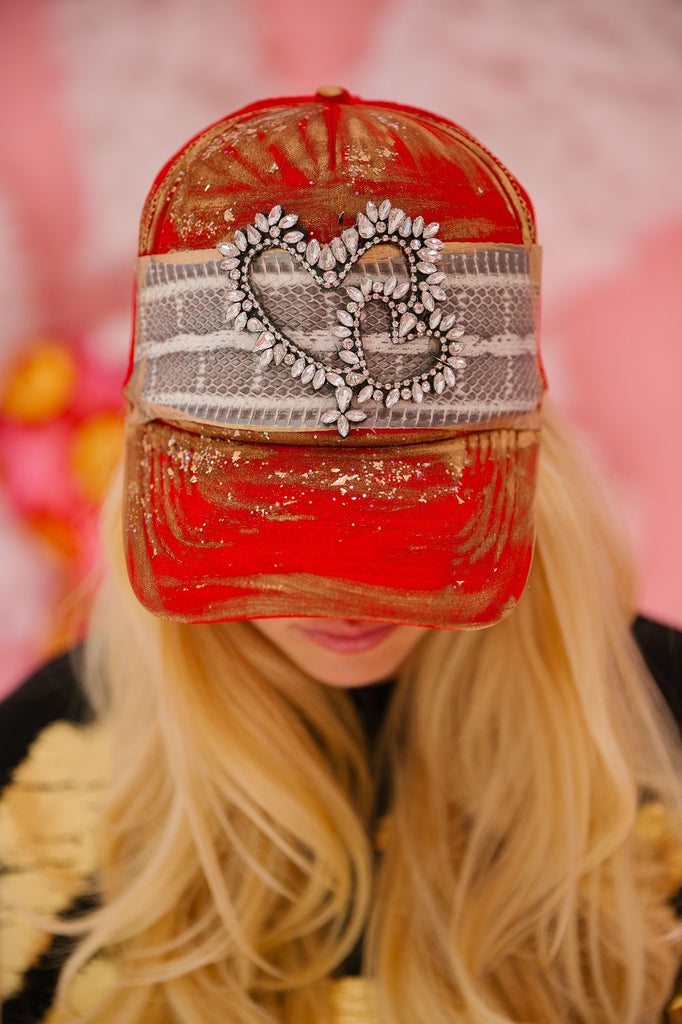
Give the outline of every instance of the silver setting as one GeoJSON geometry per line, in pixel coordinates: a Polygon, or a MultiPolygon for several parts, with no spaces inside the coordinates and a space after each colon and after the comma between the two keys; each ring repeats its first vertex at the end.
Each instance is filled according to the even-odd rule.
{"type": "Polygon", "coordinates": [[[216,247],[225,260],[219,267],[231,277],[224,318],[234,330],[258,333],[255,349],[260,367],[284,365],[301,386],[318,390],[325,386],[332,388],[336,408],[323,414],[322,423],[335,426],[341,437],[347,437],[352,425],[366,420],[366,413],[352,405],[362,405],[371,399],[390,410],[398,401],[420,403],[441,395],[447,387],[454,387],[467,362],[454,354],[460,352],[463,329],[457,326],[457,314],[444,315],[438,303],[448,300],[442,285],[446,278],[438,267],[444,242],[437,238],[438,222],[425,223],[423,216],[412,217],[386,200],[368,202],[364,212],[357,213],[355,225],[344,230],[327,245],[308,237],[296,214],[286,214],[279,203],[268,212],[257,213],[253,223],[235,231],[232,241],[220,242],[216,247]],[[331,331],[339,341],[336,366],[323,365],[287,337],[285,325],[275,324],[264,311],[250,283],[250,265],[255,256],[269,249],[286,249],[323,289],[338,288],[361,256],[377,244],[389,244],[401,249],[410,280],[401,282],[393,275],[382,281],[364,277],[359,286],[346,287],[347,303],[337,314],[339,323],[331,331]],[[438,348],[430,368],[405,380],[381,381],[373,379],[367,367],[362,337],[362,323],[369,302],[381,302],[388,308],[391,339],[396,346],[416,338],[427,348],[438,348]]]}

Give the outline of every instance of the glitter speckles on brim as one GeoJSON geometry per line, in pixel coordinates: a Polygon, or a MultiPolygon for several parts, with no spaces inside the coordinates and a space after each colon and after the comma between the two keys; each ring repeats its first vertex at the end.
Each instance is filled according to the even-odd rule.
{"type": "Polygon", "coordinates": [[[128,559],[133,587],[139,599],[152,613],[182,621],[212,621],[277,616],[345,617],[451,628],[474,628],[496,622],[514,608],[527,578],[533,547],[533,502],[538,433],[532,430],[483,430],[437,442],[379,448],[308,447],[248,443],[208,437],[155,422],[130,428],[127,489],[128,559]]]}

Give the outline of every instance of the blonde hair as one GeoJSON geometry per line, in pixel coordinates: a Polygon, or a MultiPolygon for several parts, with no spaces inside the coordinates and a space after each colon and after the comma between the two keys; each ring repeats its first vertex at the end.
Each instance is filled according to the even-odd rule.
{"type": "Polygon", "coordinates": [[[302,1024],[328,1016],[327,981],[365,934],[365,970],[376,982],[380,1019],[388,1024],[507,1024],[511,1022],[641,1024],[657,1020],[672,985],[679,951],[668,867],[655,846],[637,837],[637,806],[654,796],[668,810],[677,841],[681,788],[676,744],[657,693],[629,633],[633,591],[629,561],[576,452],[550,412],[546,414],[537,504],[537,545],[529,584],[516,611],[501,624],[477,632],[430,631],[399,672],[379,747],[391,798],[385,848],[377,866],[370,839],[378,785],[360,721],[347,694],[303,675],[247,623],[178,625],[151,617],[132,598],[122,562],[118,501],[110,507],[109,546],[115,565],[98,603],[87,650],[86,679],[91,698],[112,731],[116,755],[101,836],[103,906],[86,920],[87,933],[62,975],[62,995],[91,955],[106,949],[121,963],[122,985],[100,1019],[125,1024],[287,1021],[302,1024]]]}

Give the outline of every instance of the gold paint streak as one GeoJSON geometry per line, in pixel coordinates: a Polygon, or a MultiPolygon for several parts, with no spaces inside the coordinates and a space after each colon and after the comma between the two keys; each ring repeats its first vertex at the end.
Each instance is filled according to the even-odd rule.
{"type": "MultiPolygon", "coordinates": [[[[148,561],[147,540],[156,547],[155,517],[161,515],[166,528],[181,546],[172,556],[186,562],[193,546],[205,550],[222,546],[227,531],[236,530],[235,537],[257,535],[259,517],[285,522],[306,520],[306,512],[288,513],[287,506],[305,487],[330,496],[350,492],[368,500],[399,501],[403,512],[430,498],[420,485],[422,470],[429,471],[434,496],[442,496],[444,488],[470,505],[470,513],[458,535],[451,539],[450,548],[457,553],[452,565],[452,577],[468,576],[457,567],[474,564],[495,547],[498,557],[508,542],[525,544],[532,535],[534,471],[538,437],[536,432],[494,431],[454,437],[441,443],[381,449],[384,458],[377,460],[376,449],[354,450],[310,450],[310,459],[282,478],[276,456],[287,457],[271,446],[239,444],[239,477],[235,474],[231,457],[233,442],[179,432],[160,423],[132,431],[129,472],[134,475],[129,493],[128,519],[130,544],[141,578],[148,583],[145,600],[161,611],[152,565],[148,561]],[[240,508],[231,492],[231,482],[255,481],[265,462],[280,495],[274,505],[269,498],[261,507],[240,508]],[[492,459],[493,482],[472,493],[459,493],[461,475],[465,465],[492,459]],[[178,500],[186,493],[198,493],[213,510],[204,525],[185,522],[184,501],[178,500]],[[151,468],[156,497],[152,506],[146,482],[151,468]],[[170,461],[171,474],[160,471],[160,457],[170,461]],[[496,493],[496,478],[503,472],[504,476],[496,493]],[[416,476],[417,486],[404,486],[416,476]]],[[[199,589],[225,582],[243,593],[206,609],[201,618],[251,618],[272,615],[314,615],[346,617],[350,606],[362,608],[363,616],[380,621],[415,621],[443,627],[454,621],[467,623],[470,629],[487,623],[491,596],[498,590],[496,580],[474,592],[450,583],[439,593],[409,590],[409,575],[401,582],[399,602],[394,586],[328,578],[307,572],[279,573],[275,566],[272,572],[225,579],[210,576],[190,585],[199,589]]]]}

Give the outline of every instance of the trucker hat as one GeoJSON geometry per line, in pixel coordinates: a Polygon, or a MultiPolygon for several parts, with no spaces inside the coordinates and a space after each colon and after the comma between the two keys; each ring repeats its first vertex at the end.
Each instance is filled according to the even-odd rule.
{"type": "Polygon", "coordinates": [[[355,98],[339,87],[325,87],[314,96],[263,100],[217,122],[191,140],[160,170],[143,209],[136,274],[136,305],[131,368],[127,386],[125,533],[130,581],[139,600],[154,614],[186,623],[298,615],[362,619],[449,628],[474,628],[497,622],[513,609],[526,583],[534,542],[534,494],[544,379],[536,343],[540,257],[530,199],[500,161],[461,127],[421,109],[355,98]]]}

